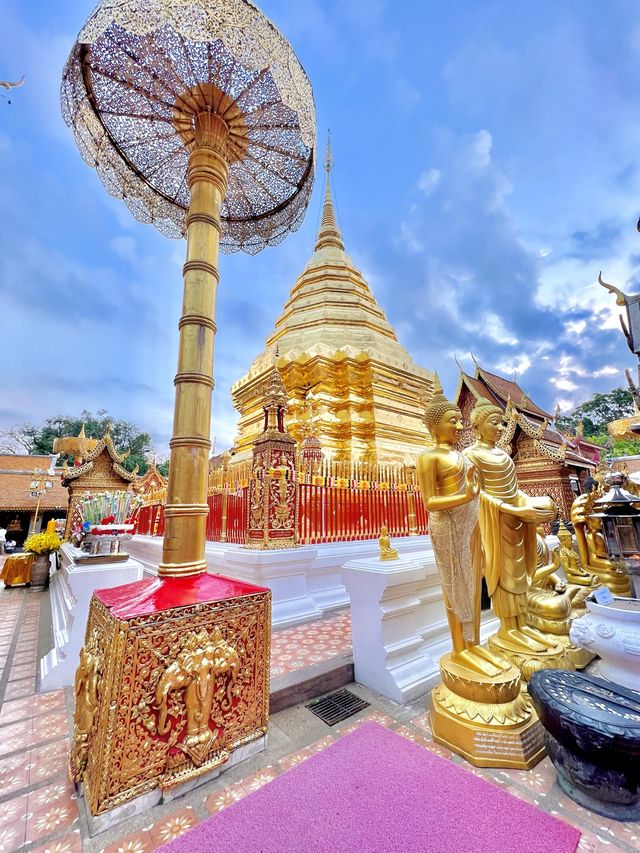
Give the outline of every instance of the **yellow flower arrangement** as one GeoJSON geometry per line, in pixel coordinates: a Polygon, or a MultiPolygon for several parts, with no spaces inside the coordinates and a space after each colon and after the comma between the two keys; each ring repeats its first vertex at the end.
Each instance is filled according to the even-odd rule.
{"type": "Polygon", "coordinates": [[[45,554],[59,549],[62,543],[61,539],[57,534],[49,532],[45,532],[32,535],[28,537],[24,544],[24,550],[37,554],[45,554]]]}

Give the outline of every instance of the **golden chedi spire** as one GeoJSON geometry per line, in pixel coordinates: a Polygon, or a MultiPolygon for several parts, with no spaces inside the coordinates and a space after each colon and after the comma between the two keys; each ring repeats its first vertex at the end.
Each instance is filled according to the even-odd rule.
{"type": "Polygon", "coordinates": [[[336,219],[335,211],[331,191],[331,172],[333,165],[330,134],[328,137],[324,163],[326,172],[326,181],[325,194],[322,212],[322,217],[315,246],[315,251],[321,250],[327,246],[333,246],[343,251],[345,247],[342,238],[336,219]]]}
{"type": "Polygon", "coordinates": [[[326,183],[321,218],[313,253],[296,282],[263,352],[255,358],[247,374],[231,386],[233,402],[241,417],[235,447],[237,454],[248,454],[262,427],[261,388],[273,365],[273,351],[289,397],[286,419],[288,431],[300,442],[307,433],[307,395],[313,391],[315,402],[314,431],[328,457],[348,461],[403,461],[407,454],[416,458],[430,438],[422,419],[425,398],[431,395],[432,373],[416,365],[399,340],[364,278],[346,252],[331,192],[333,161],[330,141],[325,156],[326,183]]]}

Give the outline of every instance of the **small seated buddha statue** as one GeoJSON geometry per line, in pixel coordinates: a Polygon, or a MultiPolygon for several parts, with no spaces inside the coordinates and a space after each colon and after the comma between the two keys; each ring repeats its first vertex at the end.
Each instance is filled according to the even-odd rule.
{"type": "Polygon", "coordinates": [[[388,533],[388,528],[385,526],[381,526],[379,541],[380,551],[380,560],[383,561],[395,560],[399,558],[398,552],[391,547],[391,542],[388,533]]]}
{"type": "Polygon", "coordinates": [[[553,550],[552,557],[555,571],[562,571],[566,582],[567,591],[571,598],[572,604],[571,618],[576,618],[584,614],[586,610],[585,599],[593,590],[601,585],[599,576],[583,568],[580,564],[579,557],[573,547],[573,538],[570,531],[562,521],[557,532],[559,543],[553,550]]]}
{"type": "MultiPolygon", "coordinates": [[[[527,624],[545,634],[551,636],[563,646],[566,655],[565,664],[570,661],[576,669],[582,669],[593,659],[594,654],[585,649],[575,647],[568,636],[572,619],[584,613],[584,600],[594,587],[569,584],[556,573],[569,560],[566,553],[559,555],[562,550],[573,553],[570,547],[572,540],[570,532],[562,522],[558,535],[562,544],[550,554],[543,527],[538,527],[536,538],[537,565],[527,596],[527,624]]],[[[592,576],[595,586],[599,584],[597,576],[592,576]]]]}
{"type": "Polygon", "coordinates": [[[605,540],[601,530],[601,520],[593,515],[593,504],[599,495],[593,492],[576,497],[571,509],[571,520],[574,526],[579,557],[583,568],[599,577],[601,584],[607,586],[614,596],[631,596],[630,579],[626,572],[612,563],[608,556],[605,540]]]}
{"type": "Polygon", "coordinates": [[[549,548],[544,535],[544,527],[538,526],[536,537],[536,567],[527,596],[527,624],[542,632],[557,635],[568,635],[569,631],[572,602],[568,595],[566,582],[556,574],[556,565],[550,554],[549,548]]]}

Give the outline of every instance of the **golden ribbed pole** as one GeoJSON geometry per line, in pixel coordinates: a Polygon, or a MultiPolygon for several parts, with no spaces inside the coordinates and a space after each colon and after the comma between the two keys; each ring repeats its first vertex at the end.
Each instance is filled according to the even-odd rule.
{"type": "Polygon", "coordinates": [[[159,576],[178,577],[204,573],[208,569],[204,554],[206,536],[208,471],[210,446],[211,396],[213,388],[213,350],[215,330],[215,301],[219,276],[217,266],[221,232],[220,209],[226,193],[228,166],[226,156],[228,127],[218,115],[204,111],[194,117],[195,143],[189,158],[188,171],[190,202],[187,220],[187,243],[182,314],[179,324],[180,331],[178,369],[174,382],[176,388],[171,456],[168,485],[162,560],[159,566],[159,576]]]}

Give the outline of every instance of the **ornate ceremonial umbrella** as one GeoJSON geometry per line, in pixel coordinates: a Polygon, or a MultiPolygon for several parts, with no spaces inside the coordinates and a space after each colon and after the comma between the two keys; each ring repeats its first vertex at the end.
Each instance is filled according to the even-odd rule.
{"type": "Polygon", "coordinates": [[[287,41],[263,14],[247,0],[102,0],[83,27],[65,68],[61,94],[64,119],[72,128],[84,160],[96,169],[109,193],[123,199],[138,221],[153,223],[164,235],[187,238],[175,406],[161,576],[186,576],[207,571],[204,557],[213,365],[218,250],[255,252],[277,243],[301,224],[312,189],[315,136],[315,111],[310,83],[287,41]]]}

